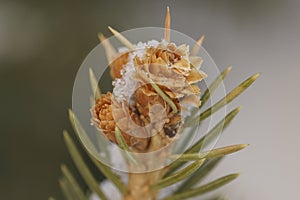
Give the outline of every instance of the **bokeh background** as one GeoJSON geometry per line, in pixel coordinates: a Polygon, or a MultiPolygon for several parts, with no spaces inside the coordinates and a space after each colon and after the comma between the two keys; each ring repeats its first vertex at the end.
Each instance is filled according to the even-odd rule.
{"type": "Polygon", "coordinates": [[[151,1],[53,0],[49,1],[33,0],[0,0],[0,135],[0,199],[6,200],[25,199],[36,200],[47,199],[50,194],[60,199],[62,195],[59,190],[58,181],[61,162],[71,163],[62,140],[62,129],[70,129],[66,110],[71,107],[71,98],[73,82],[78,68],[88,52],[98,44],[97,32],[110,36],[106,26],[111,25],[121,31],[138,27],[149,26],[162,27],[166,6],[170,5],[172,17],[172,28],[197,39],[202,34],[206,35],[204,46],[213,58],[221,70],[230,64],[234,67],[229,77],[225,82],[226,88],[230,90],[245,78],[257,72],[261,72],[261,77],[251,88],[228,108],[233,108],[242,103],[243,108],[238,117],[222,136],[218,145],[241,143],[251,143],[250,147],[238,154],[228,157],[213,175],[217,177],[226,173],[238,171],[242,173],[239,179],[220,191],[233,200],[271,199],[275,200],[299,198],[300,173],[299,148],[300,144],[299,127],[300,43],[300,0],[229,0],[215,1],[193,0],[151,1]]]}

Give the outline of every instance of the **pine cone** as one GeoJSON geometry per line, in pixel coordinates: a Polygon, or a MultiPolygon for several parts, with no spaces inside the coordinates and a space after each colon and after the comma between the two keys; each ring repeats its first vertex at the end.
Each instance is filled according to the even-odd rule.
{"type": "MultiPolygon", "coordinates": [[[[128,146],[132,146],[140,150],[145,149],[148,144],[148,139],[144,138],[136,137],[133,136],[134,130],[137,126],[140,127],[141,125],[140,121],[137,115],[128,107],[124,104],[121,104],[114,100],[112,95],[109,91],[106,95],[101,95],[99,99],[96,100],[96,104],[91,110],[92,118],[92,122],[96,128],[108,138],[111,142],[117,143],[115,135],[115,127],[117,126],[121,131],[122,135],[126,142],[128,146]]],[[[142,134],[140,130],[138,134],[142,134]]],[[[146,137],[144,133],[144,137],[146,137]]]]}
{"type": "MultiPolygon", "coordinates": [[[[101,95],[99,99],[96,100],[95,106],[91,109],[92,119],[93,124],[95,125],[97,129],[103,133],[107,138],[113,142],[117,143],[115,136],[115,124],[116,126],[112,113],[112,95],[109,91],[107,94],[101,95]]],[[[127,143],[130,144],[130,136],[129,138],[127,134],[122,134],[127,143]]]]}
{"type": "Polygon", "coordinates": [[[135,57],[135,64],[138,69],[135,76],[136,80],[144,84],[148,84],[150,79],[157,84],[165,86],[166,90],[163,91],[173,99],[178,98],[183,98],[179,100],[183,100],[185,97],[187,101],[194,99],[188,103],[190,103],[195,106],[199,106],[200,102],[199,98],[194,95],[200,94],[200,88],[194,84],[206,77],[206,74],[195,68],[201,65],[201,58],[197,57],[193,57],[189,58],[188,54],[188,50],[187,46],[183,45],[176,47],[176,45],[171,43],[165,47],[161,45],[155,48],[151,47],[147,49],[145,55],[141,60],[139,57],[135,57]],[[195,96],[191,97],[188,96],[195,96]]]}
{"type": "Polygon", "coordinates": [[[186,109],[179,106],[183,104],[192,105],[196,107],[200,106],[200,100],[197,96],[200,92],[200,88],[196,85],[193,84],[203,79],[206,75],[202,72],[196,69],[194,65],[201,65],[201,59],[196,57],[192,58],[193,65],[188,57],[188,49],[184,44],[178,47],[174,44],[169,44],[165,47],[161,45],[155,48],[151,47],[146,49],[146,53],[142,59],[138,57],[134,58],[136,69],[137,69],[133,78],[138,82],[135,94],[135,99],[136,107],[144,121],[148,122],[150,117],[149,108],[156,104],[160,104],[166,112],[167,119],[163,120],[165,134],[171,137],[175,136],[183,120],[179,113],[181,109],[186,109]],[[177,113],[173,113],[170,107],[157,93],[149,83],[152,81],[157,84],[162,91],[169,96],[176,105],[178,111],[177,113]]]}

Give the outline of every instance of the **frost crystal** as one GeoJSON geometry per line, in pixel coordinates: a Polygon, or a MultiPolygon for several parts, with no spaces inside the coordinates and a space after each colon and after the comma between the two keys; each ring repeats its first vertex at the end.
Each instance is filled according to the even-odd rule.
{"type": "MultiPolygon", "coordinates": [[[[136,70],[135,68],[133,59],[137,56],[137,57],[141,58],[144,56],[146,48],[151,47],[157,48],[156,47],[161,43],[155,40],[151,40],[147,42],[139,42],[135,45],[134,46],[135,50],[130,52],[129,55],[128,62],[124,65],[122,70],[121,71],[122,78],[119,78],[114,81],[113,82],[114,89],[113,90],[113,95],[115,96],[116,100],[120,102],[126,100],[129,102],[130,97],[133,95],[136,88],[136,81],[132,78],[136,70]]],[[[129,49],[125,47],[122,47],[118,49],[119,54],[123,54],[129,51],[129,49]]],[[[165,45],[166,42],[162,39],[161,44],[165,45]]]]}

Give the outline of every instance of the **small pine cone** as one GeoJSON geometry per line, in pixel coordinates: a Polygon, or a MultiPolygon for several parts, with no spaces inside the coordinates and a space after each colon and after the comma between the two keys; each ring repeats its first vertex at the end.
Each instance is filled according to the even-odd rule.
{"type": "MultiPolygon", "coordinates": [[[[141,120],[143,120],[144,124],[147,125],[151,122],[152,129],[157,133],[164,129],[166,134],[170,137],[175,136],[174,132],[177,132],[182,120],[179,114],[181,109],[177,98],[171,99],[175,104],[178,110],[178,113],[173,113],[171,108],[163,99],[160,95],[159,96],[150,84],[146,84],[138,88],[135,92],[135,105],[140,115],[141,120]],[[154,108],[152,107],[159,105],[159,107],[154,108]],[[169,133],[173,132],[173,134],[169,133]]],[[[163,86],[159,85],[160,89],[165,92],[169,90],[163,86]]]]}
{"type": "Polygon", "coordinates": [[[137,67],[137,71],[135,75],[135,79],[139,82],[145,83],[149,83],[149,78],[157,84],[165,86],[168,90],[163,91],[173,99],[180,98],[184,99],[184,101],[194,106],[200,106],[200,100],[196,95],[200,93],[200,90],[198,86],[194,84],[206,77],[206,74],[196,68],[201,65],[201,58],[197,57],[189,57],[188,52],[188,47],[185,45],[177,46],[171,43],[165,47],[160,45],[155,48],[151,47],[146,50],[146,54],[142,59],[137,57],[135,59],[135,64],[137,67]]]}
{"type": "Polygon", "coordinates": [[[108,138],[111,142],[117,143],[115,135],[115,128],[117,124],[121,131],[122,135],[128,146],[136,147],[137,149],[141,150],[145,149],[148,144],[148,140],[145,138],[138,138],[134,137],[130,134],[126,133],[131,133],[132,129],[136,126],[135,122],[136,123],[140,121],[138,117],[135,113],[130,110],[129,111],[122,105],[116,102],[110,92],[106,93],[108,94],[101,95],[99,99],[97,99],[95,105],[91,110],[92,118],[92,122],[96,128],[108,138]]]}
{"type": "Polygon", "coordinates": [[[165,122],[163,129],[167,136],[174,137],[182,123],[182,118],[180,115],[180,109],[187,110],[185,107],[181,108],[182,105],[193,106],[197,107],[200,106],[200,100],[197,96],[200,92],[200,88],[194,84],[207,76],[203,73],[194,67],[201,64],[201,59],[198,57],[194,57],[189,60],[188,48],[185,44],[177,47],[175,44],[169,44],[166,46],[160,45],[156,48],[152,47],[146,49],[146,53],[143,58],[135,57],[134,59],[136,70],[134,77],[138,84],[135,94],[135,101],[137,109],[141,115],[141,117],[146,123],[150,121],[150,117],[149,108],[156,104],[160,104],[165,110],[168,118],[162,122],[165,122]],[[170,107],[157,93],[149,83],[151,81],[155,82],[165,94],[167,94],[176,105],[179,111],[178,113],[173,113],[170,107]]]}
{"type": "Polygon", "coordinates": [[[149,120],[149,111],[150,107],[154,105],[154,104],[158,104],[162,106],[166,111],[166,113],[169,113],[170,112],[170,108],[166,102],[159,96],[150,84],[146,84],[136,89],[134,96],[135,96],[135,101],[136,107],[141,116],[141,118],[148,120],[149,120]]]}
{"type": "Polygon", "coordinates": [[[129,102],[119,102],[114,98],[112,98],[112,111],[113,117],[116,123],[116,124],[121,131],[123,135],[127,135],[129,138],[128,145],[133,147],[141,151],[145,150],[147,148],[149,140],[149,135],[148,131],[144,128],[144,124],[140,117],[128,103],[129,102]]]}
{"type": "MultiPolygon", "coordinates": [[[[103,133],[109,140],[115,143],[117,143],[115,136],[115,122],[112,113],[112,102],[111,97],[112,99],[112,95],[109,91],[107,94],[101,95],[99,99],[96,100],[95,105],[91,110],[92,117],[92,121],[93,123],[99,131],[103,133]]],[[[122,134],[125,140],[129,145],[130,142],[130,137],[126,134],[122,134]]]]}

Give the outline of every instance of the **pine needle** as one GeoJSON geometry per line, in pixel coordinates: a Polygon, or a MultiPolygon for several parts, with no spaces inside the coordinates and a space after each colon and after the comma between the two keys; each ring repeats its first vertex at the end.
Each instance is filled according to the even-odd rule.
{"type": "Polygon", "coordinates": [[[164,37],[165,41],[170,42],[170,29],[171,23],[170,25],[171,21],[170,23],[171,18],[170,15],[170,10],[168,6],[167,9],[165,20],[165,32],[164,37]]]}
{"type": "Polygon", "coordinates": [[[63,136],[68,149],[71,156],[82,178],[83,178],[90,189],[90,190],[95,192],[102,200],[108,200],[108,199],[101,189],[100,190],[99,184],[94,177],[88,168],[76,147],[76,146],[73,141],[69,135],[66,131],[64,131],[63,136]]]}
{"type": "Polygon", "coordinates": [[[115,136],[118,144],[120,148],[124,150],[124,151],[120,152],[122,153],[124,157],[133,162],[133,164],[137,165],[139,164],[136,158],[131,154],[130,153],[131,151],[124,138],[123,137],[121,132],[117,126],[115,128],[115,136]]]}
{"type": "Polygon", "coordinates": [[[124,184],[121,180],[119,176],[112,172],[112,171],[109,167],[105,165],[101,162],[95,159],[94,157],[90,156],[91,159],[96,166],[108,180],[110,180],[119,190],[122,194],[126,194],[127,192],[127,190],[124,184]]]}
{"type": "Polygon", "coordinates": [[[94,99],[98,99],[100,97],[101,93],[100,86],[99,88],[98,82],[94,73],[92,69],[90,68],[89,67],[89,72],[90,84],[92,89],[92,93],[94,97],[94,99]]]}
{"type": "Polygon", "coordinates": [[[78,198],[80,200],[88,200],[84,194],[76,180],[70,171],[67,167],[66,165],[62,165],[61,168],[61,170],[66,179],[69,183],[72,188],[73,188],[74,192],[78,198]]]}
{"type": "Polygon", "coordinates": [[[82,143],[85,148],[85,145],[89,146],[89,151],[86,151],[94,155],[98,155],[97,148],[96,150],[95,146],[90,140],[84,129],[76,116],[70,108],[69,111],[69,119],[74,130],[78,137],[82,143]]]}
{"type": "Polygon", "coordinates": [[[109,26],[108,25],[108,29],[116,36],[118,40],[122,43],[128,48],[130,49],[128,50],[134,50],[134,47],[132,43],[121,34],[117,31],[109,26]]]}
{"type": "Polygon", "coordinates": [[[227,200],[229,199],[224,196],[215,196],[213,197],[212,197],[206,200],[227,200]]]}
{"type": "Polygon", "coordinates": [[[220,162],[223,158],[222,157],[220,158],[212,159],[205,162],[205,164],[195,171],[192,176],[191,176],[180,185],[174,193],[179,193],[185,191],[186,191],[190,188],[194,187],[195,186],[199,183],[206,177],[210,174],[210,173],[220,162]]]}
{"type": "Polygon", "coordinates": [[[117,126],[115,128],[115,134],[117,142],[120,148],[124,150],[129,152],[131,151],[124,138],[123,137],[121,132],[117,126]]]}
{"type": "Polygon", "coordinates": [[[228,127],[231,122],[241,110],[241,107],[237,107],[229,113],[216,125],[204,136],[197,142],[184,153],[192,153],[199,152],[199,150],[203,147],[207,147],[202,145],[209,144],[210,144],[212,140],[216,138],[222,132],[228,127]]]}
{"type": "Polygon", "coordinates": [[[206,90],[201,97],[201,104],[200,108],[204,106],[214,92],[222,82],[229,72],[231,71],[232,67],[233,66],[230,66],[226,68],[213,82],[206,90]]]}
{"type": "MultiPolygon", "coordinates": [[[[117,175],[112,172],[108,167],[104,165],[100,162],[95,159],[95,155],[97,155],[97,152],[93,144],[88,137],[85,131],[82,127],[79,121],[76,116],[72,111],[73,110],[69,110],[69,117],[74,130],[77,136],[80,140],[83,146],[91,159],[104,175],[107,179],[111,180],[114,185],[119,189],[121,193],[126,193],[126,188],[124,184],[117,175]],[[84,144],[88,145],[91,148],[90,151],[87,150],[84,144]]],[[[106,154],[109,155],[108,149],[106,146],[102,148],[107,151],[106,154]]]]}
{"type": "Polygon", "coordinates": [[[63,194],[67,200],[78,200],[78,199],[75,195],[75,193],[70,186],[67,180],[65,179],[67,178],[61,178],[59,181],[59,185],[61,190],[63,194]]]}
{"type": "MultiPolygon", "coordinates": [[[[240,109],[240,107],[239,107],[235,109],[228,114],[204,136],[188,149],[184,152],[184,154],[200,152],[201,147],[205,147],[204,144],[208,144],[222,132],[228,126],[235,116],[239,113],[240,109]]],[[[169,170],[166,172],[165,177],[168,176],[177,170],[185,164],[182,162],[178,162],[174,161],[169,167],[169,170]]]]}
{"type": "Polygon", "coordinates": [[[198,125],[202,120],[200,118],[200,122],[198,119],[197,115],[198,110],[202,108],[207,102],[210,98],[211,96],[222,82],[229,72],[230,72],[232,68],[233,67],[229,66],[215,79],[205,91],[201,97],[201,103],[200,108],[193,111],[192,112],[191,116],[186,120],[185,125],[186,127],[198,125]]]}
{"type": "Polygon", "coordinates": [[[256,74],[252,76],[244,81],[238,86],[230,92],[223,98],[211,107],[206,110],[202,113],[200,115],[197,120],[201,120],[201,121],[205,119],[220,109],[227,104],[228,104],[234,99],[237,97],[251,85],[259,76],[259,74],[256,74]]]}
{"type": "Polygon", "coordinates": [[[227,184],[235,179],[240,175],[238,174],[232,174],[225,176],[218,179],[202,186],[195,188],[191,189],[187,191],[172,195],[165,198],[162,199],[164,200],[181,200],[197,196],[202,195],[209,192],[217,189],[227,184]]]}
{"type": "Polygon", "coordinates": [[[161,90],[157,84],[152,81],[150,81],[150,83],[154,89],[164,100],[165,101],[167,102],[172,109],[173,114],[174,113],[177,113],[178,111],[178,110],[174,102],[161,90]]]}
{"type": "Polygon", "coordinates": [[[179,172],[171,176],[165,178],[150,186],[152,187],[149,187],[153,190],[158,190],[166,187],[176,183],[188,177],[192,174],[204,163],[205,159],[203,159],[194,162],[179,172]]]}
{"type": "Polygon", "coordinates": [[[192,56],[193,56],[197,55],[199,51],[201,46],[202,46],[203,40],[204,42],[205,36],[203,35],[198,39],[197,43],[193,48],[190,54],[192,56]]]}
{"type": "Polygon", "coordinates": [[[172,158],[177,158],[175,162],[186,161],[192,161],[202,159],[210,159],[224,156],[230,154],[234,153],[243,149],[249,145],[247,144],[236,144],[238,145],[233,145],[220,148],[214,149],[210,151],[204,152],[196,153],[177,155],[173,155],[172,158]]]}
{"type": "Polygon", "coordinates": [[[113,47],[103,34],[99,33],[98,36],[99,39],[103,46],[105,50],[107,59],[109,64],[116,58],[118,54],[114,47],[113,47]]]}

